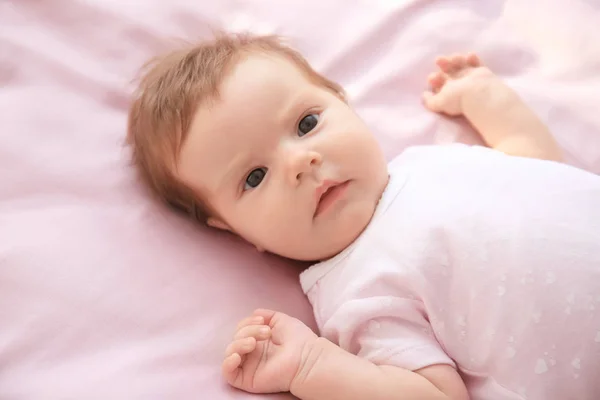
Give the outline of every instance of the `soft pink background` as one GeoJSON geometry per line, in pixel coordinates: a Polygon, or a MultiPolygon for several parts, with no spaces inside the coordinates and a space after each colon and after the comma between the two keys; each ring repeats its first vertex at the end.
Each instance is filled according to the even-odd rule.
{"type": "Polygon", "coordinates": [[[155,53],[168,48],[179,38],[198,39],[208,36],[210,27],[284,34],[323,72],[346,86],[353,102],[376,133],[390,158],[410,144],[473,140],[465,126],[433,116],[420,106],[420,95],[436,54],[473,49],[524,96],[556,133],[571,163],[600,173],[600,56],[597,27],[600,22],[600,1],[501,0],[292,0],[203,1],[165,0],[4,0],[0,2],[0,399],[223,399],[252,398],[225,387],[219,376],[220,359],[237,320],[258,306],[279,308],[312,323],[310,309],[297,283],[298,266],[258,254],[227,235],[210,234],[151,201],[137,183],[122,144],[131,79],[142,62],[155,53]]]}

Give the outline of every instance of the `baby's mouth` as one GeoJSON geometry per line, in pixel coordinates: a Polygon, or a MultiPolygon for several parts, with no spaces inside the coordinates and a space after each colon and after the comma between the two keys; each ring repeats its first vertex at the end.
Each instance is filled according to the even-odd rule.
{"type": "Polygon", "coordinates": [[[316,217],[322,214],[331,208],[343,195],[348,187],[349,181],[340,182],[326,181],[317,189],[316,196],[317,194],[317,205],[314,216],[316,217]]]}

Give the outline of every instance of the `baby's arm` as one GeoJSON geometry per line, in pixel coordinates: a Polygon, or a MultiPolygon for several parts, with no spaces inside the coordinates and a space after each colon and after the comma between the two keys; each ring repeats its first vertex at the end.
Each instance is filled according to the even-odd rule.
{"type": "Polygon", "coordinates": [[[557,144],[548,128],[522,100],[519,96],[498,77],[494,75],[490,79],[474,84],[473,88],[465,93],[462,103],[463,114],[480,134],[486,143],[491,147],[510,155],[561,161],[561,153],[557,144]]]}
{"type": "Polygon", "coordinates": [[[460,376],[453,367],[446,365],[434,365],[415,372],[392,366],[379,366],[345,351],[324,338],[319,338],[312,347],[304,351],[301,365],[291,385],[291,393],[303,400],[360,400],[364,399],[377,400],[435,400],[439,399],[468,400],[469,396],[460,376]]]}
{"type": "Polygon", "coordinates": [[[547,127],[511,88],[487,68],[482,65],[477,55],[472,54],[465,56],[440,57],[436,62],[441,71],[430,76],[429,80],[433,91],[426,94],[425,101],[428,107],[434,111],[446,113],[450,115],[463,115],[479,133],[488,146],[510,155],[561,161],[561,150],[547,127]]]}
{"type": "Polygon", "coordinates": [[[253,393],[271,393],[289,391],[302,400],[347,400],[360,399],[379,400],[436,400],[441,399],[468,400],[467,391],[460,377],[453,367],[443,364],[433,365],[414,372],[394,366],[379,366],[365,359],[347,352],[324,338],[320,338],[302,322],[285,314],[267,310],[256,310],[253,315],[241,321],[233,340],[227,348],[222,368],[224,377],[232,386],[253,393]]]}

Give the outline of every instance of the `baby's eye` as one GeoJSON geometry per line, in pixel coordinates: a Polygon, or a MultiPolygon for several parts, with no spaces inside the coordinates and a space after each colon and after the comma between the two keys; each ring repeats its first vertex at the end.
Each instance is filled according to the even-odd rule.
{"type": "Polygon", "coordinates": [[[319,120],[319,115],[317,114],[309,114],[301,119],[298,126],[298,135],[301,137],[313,130],[317,125],[319,120]]]}
{"type": "Polygon", "coordinates": [[[260,185],[260,184],[264,178],[267,172],[267,168],[257,168],[250,172],[250,173],[247,177],[245,183],[244,190],[249,190],[253,188],[255,188],[260,185]]]}

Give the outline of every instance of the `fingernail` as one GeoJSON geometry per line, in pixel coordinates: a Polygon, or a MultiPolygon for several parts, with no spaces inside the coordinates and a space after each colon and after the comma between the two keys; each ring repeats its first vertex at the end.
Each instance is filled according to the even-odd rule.
{"type": "Polygon", "coordinates": [[[261,335],[265,335],[269,334],[270,330],[270,328],[266,326],[260,328],[260,333],[261,335]]]}
{"type": "Polygon", "coordinates": [[[264,321],[263,317],[255,317],[253,320],[253,322],[257,322],[255,323],[260,324],[264,322],[264,321]]]}

